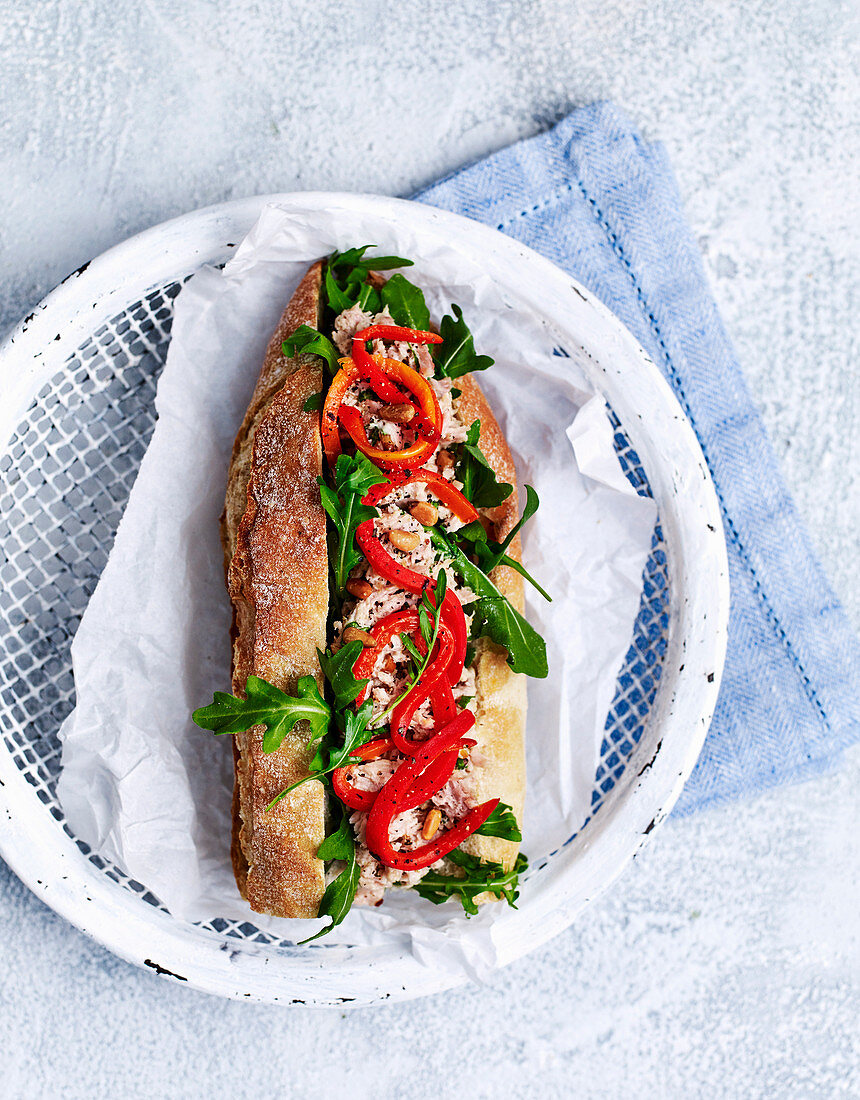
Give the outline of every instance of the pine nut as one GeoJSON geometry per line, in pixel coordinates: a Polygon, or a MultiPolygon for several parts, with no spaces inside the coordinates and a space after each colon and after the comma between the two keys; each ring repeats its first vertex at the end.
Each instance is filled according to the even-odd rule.
{"type": "Polygon", "coordinates": [[[413,420],[416,414],[416,409],[411,403],[399,403],[398,404],[388,405],[381,408],[378,413],[379,417],[386,421],[397,424],[408,424],[413,420]]]}
{"type": "Polygon", "coordinates": [[[355,641],[360,641],[365,648],[375,648],[377,644],[376,641],[371,634],[357,627],[349,626],[344,629],[342,636],[342,640],[345,645],[355,641]]]}
{"type": "Polygon", "coordinates": [[[410,515],[420,523],[426,526],[431,526],[437,523],[438,517],[438,512],[435,506],[429,503],[423,502],[418,502],[409,509],[410,515]]]}
{"type": "Polygon", "coordinates": [[[346,590],[352,595],[358,599],[364,599],[372,593],[373,589],[371,584],[363,579],[349,579],[346,584],[346,590]]]}
{"type": "Polygon", "coordinates": [[[438,830],[441,823],[441,813],[439,809],[433,808],[427,814],[424,820],[422,831],[422,837],[427,840],[431,840],[438,830]]]}
{"type": "Polygon", "coordinates": [[[396,529],[389,532],[389,536],[390,542],[395,548],[404,552],[410,552],[416,549],[420,543],[420,538],[417,533],[396,529]]]}

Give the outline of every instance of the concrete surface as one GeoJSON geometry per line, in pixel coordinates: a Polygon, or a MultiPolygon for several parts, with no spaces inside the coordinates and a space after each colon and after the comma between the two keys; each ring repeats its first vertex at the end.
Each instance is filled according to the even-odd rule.
{"type": "MultiPolygon", "coordinates": [[[[660,0],[350,3],[304,0],[291,4],[84,0],[0,1],[0,331],[5,331],[71,269],[133,232],[200,205],[255,192],[332,187],[405,194],[472,159],[549,124],[576,105],[610,97],[668,147],[718,301],[815,544],[856,625],[860,621],[858,560],[860,387],[853,357],[858,333],[858,11],[852,3],[684,2],[660,0]]],[[[231,1005],[137,972],[85,939],[36,901],[5,868],[0,869],[0,1093],[5,1096],[122,1097],[366,1096],[845,1097],[860,1095],[860,810],[860,753],[854,752],[837,775],[663,827],[617,886],[551,945],[496,976],[491,986],[393,1008],[347,1013],[231,1005]]]]}

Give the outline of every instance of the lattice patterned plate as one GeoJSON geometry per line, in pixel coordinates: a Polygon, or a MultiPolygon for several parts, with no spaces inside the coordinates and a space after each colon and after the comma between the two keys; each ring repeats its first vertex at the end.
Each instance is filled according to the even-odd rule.
{"type": "MultiPolygon", "coordinates": [[[[25,882],[54,909],[124,958],[213,993],[269,1001],[324,1004],[369,1003],[430,993],[452,983],[410,958],[399,960],[395,975],[385,949],[316,945],[299,949],[248,922],[223,919],[196,926],[175,920],[144,887],[91,851],[70,832],[54,792],[61,762],[56,730],[74,705],[70,642],[107,558],[120,517],[154,426],[154,394],[169,342],[174,299],[186,278],[202,265],[226,261],[267,202],[290,205],[291,196],[269,196],[211,207],[157,227],[117,247],[70,276],[0,346],[0,833],[1,854],[25,882]],[[362,995],[352,998],[359,974],[362,995]]],[[[640,611],[609,715],[592,797],[593,815],[578,833],[527,873],[518,913],[507,911],[497,933],[503,962],[518,957],[566,927],[581,907],[611,881],[673,804],[698,755],[715,703],[725,647],[729,586],[717,503],[695,436],[658,371],[616,318],[552,264],[495,231],[419,205],[367,196],[300,195],[301,204],[338,204],[448,230],[460,247],[517,258],[523,285],[536,287],[536,306],[568,340],[558,353],[579,352],[592,384],[612,407],[616,447],[628,478],[640,494],[654,496],[660,515],[643,581],[640,611]]]]}

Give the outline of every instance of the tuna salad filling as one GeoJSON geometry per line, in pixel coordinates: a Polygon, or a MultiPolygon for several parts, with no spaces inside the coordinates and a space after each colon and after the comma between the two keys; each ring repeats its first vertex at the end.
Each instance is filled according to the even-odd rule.
{"type": "MultiPolygon", "coordinates": [[[[445,531],[455,532],[464,523],[422,483],[396,487],[379,506],[372,532],[396,562],[431,579],[440,564],[441,554],[434,548],[426,527],[410,510],[418,503],[435,510],[435,522],[445,531]],[[413,538],[392,543],[392,536],[405,533],[413,538]]],[[[390,835],[397,848],[407,851],[420,847],[429,838],[456,823],[478,804],[472,771],[480,766],[480,755],[466,748],[460,750],[457,768],[445,785],[419,806],[393,818],[390,835]]],[[[416,608],[421,597],[401,589],[363,560],[351,570],[349,590],[363,594],[348,596],[334,625],[333,651],[341,648],[344,628],[350,625],[367,631],[393,613],[416,608]]],[[[467,439],[467,428],[459,419],[451,392],[453,380],[433,378],[434,363],[426,346],[375,339],[372,353],[401,361],[429,381],[443,417],[439,443],[423,467],[438,472],[438,454],[467,439]]],[[[354,810],[349,819],[356,836],[356,859],[361,870],[354,905],[379,905],[388,886],[413,886],[429,872],[444,869],[445,857],[422,869],[402,870],[386,866],[368,850],[366,842],[367,813],[354,810]]],[[[410,656],[398,634],[380,650],[368,687],[373,706],[370,728],[407,687],[410,656]]],[[[372,439],[398,450],[406,443],[407,429],[385,417],[388,406],[359,380],[347,389],[343,401],[358,410],[372,439]]],[[[372,326],[391,326],[395,323],[387,308],[373,316],[354,305],[336,316],[331,337],[340,351],[347,356],[356,333],[372,326]]],[[[408,757],[394,749],[374,761],[350,769],[350,784],[376,794],[408,757]]],[[[476,711],[474,660],[451,687],[454,701],[476,711]]],[[[415,741],[426,740],[434,730],[434,719],[429,698],[414,713],[411,728],[415,741]]],[[[474,594],[446,568],[447,589],[466,607],[474,601],[474,594]]],[[[451,463],[444,462],[441,476],[462,492],[451,463]]],[[[336,863],[329,871],[330,879],[343,871],[336,863]]],[[[467,627],[473,617],[465,611],[467,627]]]]}

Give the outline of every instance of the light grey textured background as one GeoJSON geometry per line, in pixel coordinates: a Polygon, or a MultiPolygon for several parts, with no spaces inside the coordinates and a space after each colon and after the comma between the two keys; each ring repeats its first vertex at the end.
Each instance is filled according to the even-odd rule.
{"type": "MultiPolygon", "coordinates": [[[[400,1],[260,3],[250,0],[0,2],[0,331],[5,331],[71,269],[132,233],[200,205],[253,193],[318,187],[406,194],[478,156],[544,128],[576,105],[610,97],[669,150],[716,296],[814,542],[856,625],[860,620],[857,541],[860,522],[858,339],[858,9],[854,3],[674,2],[670,0],[400,1]]],[[[55,917],[0,865],[0,1092],[4,1096],[323,1096],[337,1091],[364,1096],[831,1097],[860,1095],[860,809],[860,755],[854,752],[837,775],[664,826],[617,886],[553,943],[480,987],[404,1006],[352,1013],[271,1008],[221,1002],[129,968],[55,917]]]]}

